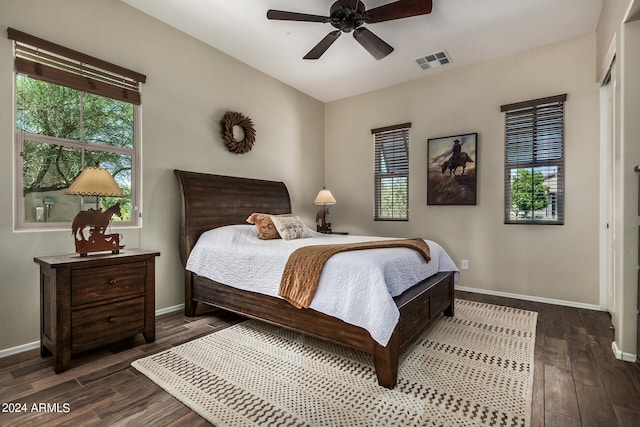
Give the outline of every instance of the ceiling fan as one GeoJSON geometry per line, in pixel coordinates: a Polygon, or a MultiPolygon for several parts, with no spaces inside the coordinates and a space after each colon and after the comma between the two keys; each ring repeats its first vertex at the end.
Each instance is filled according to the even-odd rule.
{"type": "Polygon", "coordinates": [[[395,49],[362,25],[399,19],[432,13],[432,0],[400,0],[367,10],[363,2],[359,0],[337,0],[332,5],[328,16],[315,15],[295,12],[275,10],[271,9],[267,11],[267,19],[310,22],[329,23],[337,29],[328,34],[304,56],[304,59],[319,59],[343,32],[353,32],[353,37],[374,57],[379,60],[391,53],[395,49]]]}

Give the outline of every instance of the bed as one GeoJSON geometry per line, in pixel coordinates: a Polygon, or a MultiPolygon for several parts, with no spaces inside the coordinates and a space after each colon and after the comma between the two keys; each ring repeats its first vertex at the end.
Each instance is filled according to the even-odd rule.
{"type": "Polygon", "coordinates": [[[180,230],[179,237],[180,255],[185,271],[185,315],[194,316],[198,307],[201,303],[281,326],[295,331],[372,354],[379,385],[388,388],[396,386],[399,356],[420,334],[431,321],[442,315],[454,316],[454,279],[458,269],[436,272],[393,298],[399,317],[384,346],[374,339],[367,329],[348,323],[341,319],[311,308],[301,309],[296,308],[284,299],[244,289],[239,289],[192,272],[186,268],[189,257],[201,236],[211,230],[244,224],[252,212],[263,212],[273,214],[291,214],[291,204],[288,190],[283,182],[225,176],[179,170],[175,170],[181,197],[180,230]]]}

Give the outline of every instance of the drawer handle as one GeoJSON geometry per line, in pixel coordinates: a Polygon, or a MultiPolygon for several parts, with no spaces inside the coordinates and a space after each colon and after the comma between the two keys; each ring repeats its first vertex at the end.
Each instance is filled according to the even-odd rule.
{"type": "Polygon", "coordinates": [[[117,319],[116,317],[110,317],[108,320],[109,322],[113,324],[116,323],[117,319]]]}
{"type": "Polygon", "coordinates": [[[117,280],[115,279],[110,279],[108,283],[111,285],[115,285],[117,284],[117,280]]]}

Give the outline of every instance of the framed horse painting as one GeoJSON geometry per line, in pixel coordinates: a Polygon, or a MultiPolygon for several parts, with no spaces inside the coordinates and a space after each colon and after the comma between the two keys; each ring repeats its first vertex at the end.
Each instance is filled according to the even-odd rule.
{"type": "Polygon", "coordinates": [[[477,196],[477,163],[478,133],[468,133],[458,135],[428,139],[427,180],[427,205],[475,205],[477,196]]]}

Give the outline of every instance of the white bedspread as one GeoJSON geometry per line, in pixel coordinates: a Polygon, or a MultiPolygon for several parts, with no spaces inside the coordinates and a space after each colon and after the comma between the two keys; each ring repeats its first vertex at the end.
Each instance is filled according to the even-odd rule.
{"type": "MultiPolygon", "coordinates": [[[[399,312],[392,298],[420,281],[440,271],[455,271],[455,280],[460,274],[454,262],[438,243],[425,239],[430,249],[431,260],[428,264],[418,252],[408,248],[389,248],[349,251],[337,254],[330,258],[322,272],[317,291],[310,308],[332,316],[367,330],[375,341],[386,346],[399,319],[399,312]]],[[[269,240],[259,240],[254,225],[233,225],[213,229],[202,234],[189,256],[186,269],[199,275],[233,287],[277,297],[281,277],[289,255],[298,247],[334,243],[349,243],[390,239],[381,237],[346,235],[328,235],[311,231],[312,237],[286,241],[281,239],[269,240]]]]}

